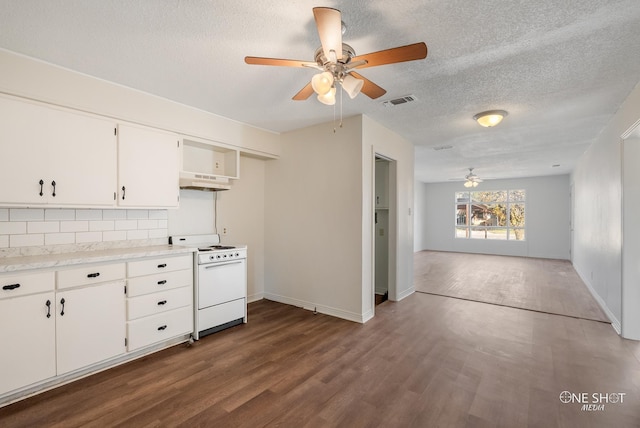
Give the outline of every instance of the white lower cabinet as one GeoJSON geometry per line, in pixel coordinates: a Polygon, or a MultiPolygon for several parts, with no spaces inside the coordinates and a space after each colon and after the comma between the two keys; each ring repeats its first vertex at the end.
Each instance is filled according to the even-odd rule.
{"type": "Polygon", "coordinates": [[[57,374],[61,375],[112,358],[125,352],[125,317],[124,280],[68,290],[56,293],[56,328],[57,350],[57,374]]]}
{"type": "Polygon", "coordinates": [[[127,263],[127,350],[132,351],[178,336],[193,333],[194,320],[193,301],[193,255],[188,255],[153,258],[127,263]]]}
{"type": "Polygon", "coordinates": [[[0,381],[0,403],[21,394],[29,394],[42,388],[87,372],[93,367],[103,367],[111,361],[121,361],[128,358],[127,351],[135,351],[153,345],[175,343],[175,339],[193,334],[193,255],[189,253],[176,256],[137,259],[129,262],[90,263],[53,270],[37,270],[18,273],[0,273],[0,381]]]}
{"type": "MultiPolygon", "coordinates": [[[[54,291],[0,300],[0,341],[3,345],[0,354],[0,395],[51,377],[56,376],[56,369],[55,318],[53,314],[54,291]]],[[[53,273],[51,273],[51,289],[53,289],[53,273]]]]}

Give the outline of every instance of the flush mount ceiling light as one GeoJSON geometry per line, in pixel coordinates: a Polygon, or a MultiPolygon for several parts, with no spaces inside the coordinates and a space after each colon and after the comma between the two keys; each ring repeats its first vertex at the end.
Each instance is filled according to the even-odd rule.
{"type": "Polygon", "coordinates": [[[497,125],[501,122],[504,117],[509,114],[504,110],[490,110],[483,112],[479,113],[473,116],[473,119],[477,121],[481,126],[486,127],[492,127],[497,125]]]}

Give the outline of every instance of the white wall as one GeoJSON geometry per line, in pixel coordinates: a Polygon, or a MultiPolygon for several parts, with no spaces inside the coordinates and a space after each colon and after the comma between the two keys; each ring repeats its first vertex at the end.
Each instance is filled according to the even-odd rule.
{"type": "MultiPolygon", "coordinates": [[[[574,216],[575,220],[573,242],[573,262],[575,269],[596,296],[599,302],[612,320],[614,326],[620,332],[622,292],[621,268],[622,248],[622,222],[621,203],[622,199],[620,142],[622,134],[630,128],[640,117],[640,85],[637,85],[618,110],[611,121],[598,137],[595,143],[590,146],[581,157],[572,175],[575,192],[574,216]]],[[[635,235],[629,239],[638,239],[635,235]]]]}
{"type": "Polygon", "coordinates": [[[259,154],[278,155],[278,135],[191,107],[162,98],[17,54],[0,48],[0,92],[33,99],[110,117],[155,127],[175,132],[212,140],[239,147],[259,154]]]}
{"type": "Polygon", "coordinates": [[[568,175],[562,175],[506,180],[488,180],[482,183],[478,190],[493,190],[526,189],[526,239],[522,241],[503,241],[476,239],[455,239],[455,192],[466,190],[460,182],[426,184],[421,182],[417,187],[416,201],[420,215],[415,222],[421,226],[421,236],[415,240],[421,246],[415,249],[521,256],[558,259],[570,259],[570,228],[571,212],[570,183],[568,175]]]}

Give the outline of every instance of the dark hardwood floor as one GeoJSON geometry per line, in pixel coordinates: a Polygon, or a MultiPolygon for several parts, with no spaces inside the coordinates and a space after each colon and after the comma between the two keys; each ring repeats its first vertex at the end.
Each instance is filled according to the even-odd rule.
{"type": "Polygon", "coordinates": [[[205,337],[191,347],[181,345],[97,374],[0,409],[1,427],[237,427],[535,427],[640,427],[640,343],[623,340],[606,323],[420,293],[416,293],[399,302],[388,301],[376,306],[376,317],[362,325],[265,300],[249,304],[249,323],[205,337]],[[580,403],[561,403],[560,394],[564,391],[576,393],[624,393],[623,402],[607,403],[602,411],[585,411],[580,403]]]}

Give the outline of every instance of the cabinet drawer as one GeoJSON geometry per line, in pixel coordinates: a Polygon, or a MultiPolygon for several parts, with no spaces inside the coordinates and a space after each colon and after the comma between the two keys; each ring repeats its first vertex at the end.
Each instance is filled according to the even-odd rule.
{"type": "Polygon", "coordinates": [[[55,286],[55,280],[54,271],[44,272],[26,274],[17,274],[0,275],[0,299],[54,290],[55,286]]]}
{"type": "Polygon", "coordinates": [[[137,261],[127,263],[127,269],[128,277],[134,277],[171,271],[182,270],[192,268],[193,264],[193,254],[188,254],[186,255],[162,257],[151,259],[137,261]]]}
{"type": "Polygon", "coordinates": [[[57,271],[57,289],[63,289],[78,286],[124,279],[125,277],[125,263],[112,264],[92,265],[71,269],[57,271]]]}
{"type": "Polygon", "coordinates": [[[192,289],[193,279],[193,274],[191,269],[183,270],[132,278],[128,279],[127,296],[132,297],[173,289],[188,286],[192,289]]]}
{"type": "Polygon", "coordinates": [[[127,323],[128,351],[132,351],[176,336],[193,332],[193,314],[192,307],[188,306],[156,315],[135,320],[127,323]]]}
{"type": "Polygon", "coordinates": [[[144,295],[128,299],[127,304],[127,319],[131,320],[168,311],[186,306],[192,306],[193,299],[192,294],[192,288],[188,287],[183,287],[151,294],[144,295]]]}

